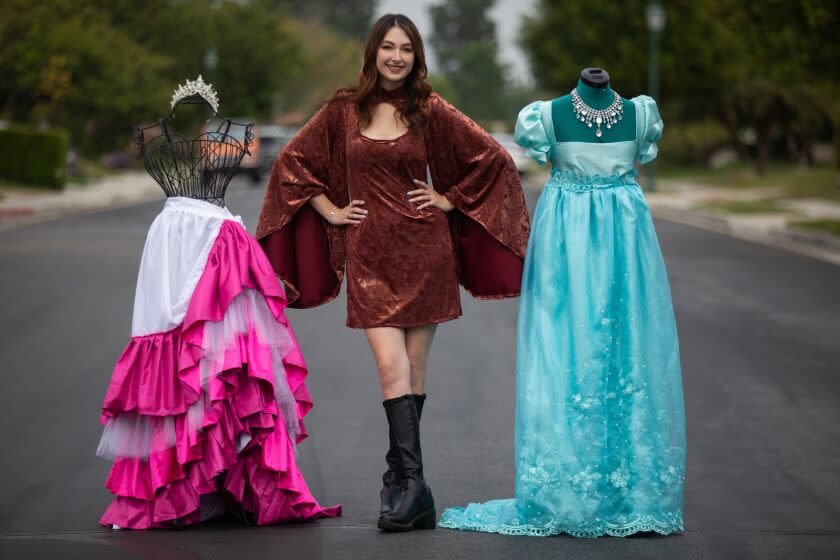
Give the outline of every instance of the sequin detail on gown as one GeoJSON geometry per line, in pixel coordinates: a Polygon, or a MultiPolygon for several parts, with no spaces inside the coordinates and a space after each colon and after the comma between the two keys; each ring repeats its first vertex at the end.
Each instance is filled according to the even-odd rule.
{"type": "Polygon", "coordinates": [[[554,141],[549,103],[535,102],[521,111],[515,135],[531,157],[543,163],[551,161],[552,174],[537,204],[526,257],[518,324],[515,497],[447,509],[439,522],[440,527],[518,535],[548,536],[563,533],[578,537],[625,536],[644,530],[664,534],[683,531],[683,491],[685,472],[685,421],[677,334],[666,270],[647,205],[635,178],[634,161],[645,163],[654,158],[663,126],[653,100],[645,96],[631,100],[636,104],[637,140],[602,144],[554,141]]]}

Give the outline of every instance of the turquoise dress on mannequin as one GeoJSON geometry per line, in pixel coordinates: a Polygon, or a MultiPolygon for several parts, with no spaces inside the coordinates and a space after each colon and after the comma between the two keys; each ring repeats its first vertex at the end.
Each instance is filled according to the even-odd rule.
{"type": "Polygon", "coordinates": [[[636,179],[635,161],[643,164],[655,158],[663,124],[653,98],[642,96],[633,99],[636,111],[636,140],[607,143],[555,142],[550,102],[535,101],[520,112],[515,133],[516,140],[539,163],[551,162],[551,175],[536,206],[526,258],[518,321],[515,452],[515,498],[447,509],[439,521],[441,527],[516,535],[546,536],[563,533],[578,537],[625,536],[645,530],[665,534],[682,531],[683,490],[685,469],[685,423],[678,341],[667,274],[648,207],[636,179]]]}

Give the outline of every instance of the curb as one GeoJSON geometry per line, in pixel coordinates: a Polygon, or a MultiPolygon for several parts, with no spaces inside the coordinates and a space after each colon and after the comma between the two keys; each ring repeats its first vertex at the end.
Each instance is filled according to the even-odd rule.
{"type": "Polygon", "coordinates": [[[765,231],[760,233],[740,231],[732,227],[727,219],[721,216],[701,211],[685,211],[662,207],[658,208],[652,207],[651,211],[652,215],[657,218],[698,228],[750,242],[815,258],[836,265],[840,265],[840,240],[831,235],[797,228],[789,228],[765,231]]]}
{"type": "Polygon", "coordinates": [[[161,197],[163,193],[159,191],[141,191],[130,196],[123,193],[118,193],[94,203],[72,204],[59,204],[41,209],[29,206],[20,206],[4,208],[0,207],[0,232],[28,225],[50,221],[73,215],[80,215],[113,209],[123,208],[145,203],[161,197]]]}
{"type": "Polygon", "coordinates": [[[831,251],[840,253],[840,237],[830,234],[798,227],[788,227],[786,232],[790,239],[805,243],[831,251]]]}
{"type": "Polygon", "coordinates": [[[727,235],[735,235],[733,229],[727,219],[721,216],[713,213],[701,211],[688,211],[665,207],[650,207],[651,213],[656,217],[670,221],[692,226],[706,230],[727,235]]]}

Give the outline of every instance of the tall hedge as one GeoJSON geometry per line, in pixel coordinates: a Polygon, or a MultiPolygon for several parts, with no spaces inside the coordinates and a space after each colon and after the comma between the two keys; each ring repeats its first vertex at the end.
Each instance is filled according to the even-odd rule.
{"type": "Polygon", "coordinates": [[[62,189],[66,181],[67,169],[68,136],[65,130],[54,130],[42,131],[20,127],[15,127],[0,130],[0,178],[17,182],[57,189],[62,189]]]}
{"type": "Polygon", "coordinates": [[[835,166],[840,172],[840,103],[836,103],[832,114],[834,147],[835,166]]]}

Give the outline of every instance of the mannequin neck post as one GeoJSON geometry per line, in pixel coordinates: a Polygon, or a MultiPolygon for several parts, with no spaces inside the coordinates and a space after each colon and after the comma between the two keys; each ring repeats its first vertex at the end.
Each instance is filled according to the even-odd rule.
{"type": "Polygon", "coordinates": [[[615,95],[608,82],[604,87],[600,88],[593,87],[586,84],[581,80],[579,80],[576,89],[577,93],[586,104],[594,109],[604,110],[613,102],[615,95]]]}

